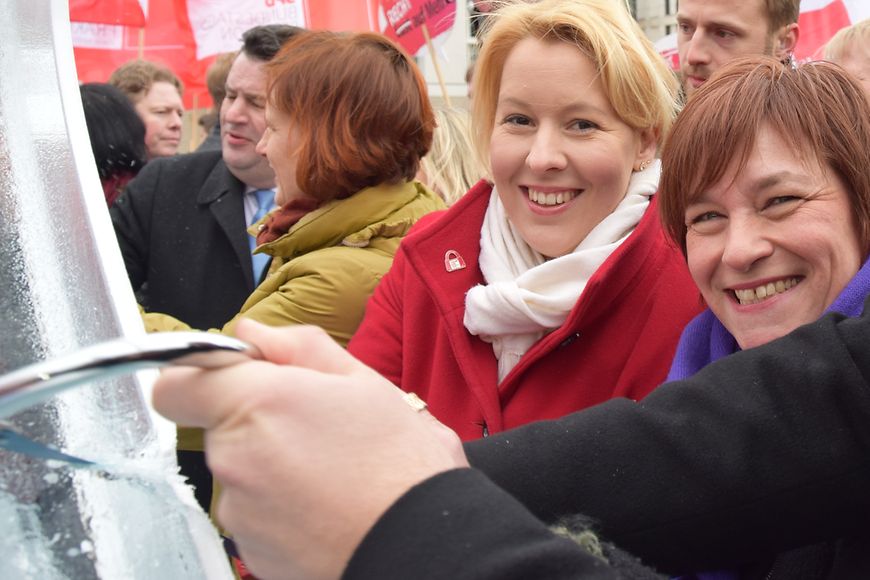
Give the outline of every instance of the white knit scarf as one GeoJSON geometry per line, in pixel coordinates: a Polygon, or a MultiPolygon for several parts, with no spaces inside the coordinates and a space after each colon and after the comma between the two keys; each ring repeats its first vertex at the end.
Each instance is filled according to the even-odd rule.
{"type": "Polygon", "coordinates": [[[528,349],[546,333],[561,326],[579,299],[589,279],[610,254],[633,232],[649,204],[650,197],[657,191],[660,174],[660,162],[656,159],[647,169],[632,174],[626,194],[615,210],[594,227],[572,253],[549,260],[531,248],[508,219],[497,192],[493,189],[482,227],[479,264],[486,283],[474,287],[467,292],[464,324],[469,332],[492,344],[498,363],[498,380],[499,384],[528,349]]]}

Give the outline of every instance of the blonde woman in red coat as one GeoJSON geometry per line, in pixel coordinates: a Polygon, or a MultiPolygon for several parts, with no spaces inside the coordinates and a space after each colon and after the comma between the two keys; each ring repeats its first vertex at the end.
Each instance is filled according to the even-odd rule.
{"type": "Polygon", "coordinates": [[[489,167],[492,180],[481,182],[439,218],[424,219],[402,243],[392,268],[369,301],[363,323],[349,345],[349,351],[403,388],[412,389],[427,402],[432,413],[467,440],[538,420],[561,416],[617,396],[640,399],[664,380],[682,328],[699,310],[700,302],[680,252],[666,240],[658,221],[655,196],[661,169],[654,155],[676,112],[677,82],[623,5],[607,0],[547,0],[506,5],[491,19],[478,62],[472,123],[478,150],[489,167]]]}

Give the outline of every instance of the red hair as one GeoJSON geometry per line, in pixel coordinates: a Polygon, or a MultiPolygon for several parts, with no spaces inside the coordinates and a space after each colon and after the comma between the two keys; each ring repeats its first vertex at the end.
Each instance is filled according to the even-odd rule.
{"type": "Polygon", "coordinates": [[[275,58],[266,65],[269,74],[268,104],[288,115],[302,137],[296,172],[299,187],[305,193],[322,201],[347,197],[368,186],[412,180],[417,172],[420,160],[430,149],[435,122],[424,79],[415,64],[399,47],[383,36],[372,33],[344,34],[325,31],[310,31],[298,35],[285,44],[275,58]]]}

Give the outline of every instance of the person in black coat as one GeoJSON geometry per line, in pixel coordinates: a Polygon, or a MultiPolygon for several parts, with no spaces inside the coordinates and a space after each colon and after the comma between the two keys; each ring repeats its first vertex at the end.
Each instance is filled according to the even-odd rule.
{"type": "Polygon", "coordinates": [[[111,212],[130,281],[142,306],[149,311],[165,312],[188,321],[196,327],[207,328],[221,324],[232,317],[254,288],[254,284],[242,197],[246,186],[229,169],[222,159],[221,151],[176,156],[150,162],[128,186],[126,192],[117,201],[111,212]]]}

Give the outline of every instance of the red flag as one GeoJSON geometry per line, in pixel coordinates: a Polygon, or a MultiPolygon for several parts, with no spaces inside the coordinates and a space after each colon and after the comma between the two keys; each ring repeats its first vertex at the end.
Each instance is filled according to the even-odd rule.
{"type": "Polygon", "coordinates": [[[379,0],[378,21],[381,32],[401,45],[409,54],[414,55],[425,45],[424,24],[429,35],[432,39],[449,31],[453,27],[456,13],[456,5],[454,0],[379,0]]]}
{"type": "MultiPolygon", "coordinates": [[[[851,21],[845,5],[841,0],[834,0],[825,5],[811,10],[802,10],[799,16],[800,37],[794,53],[795,58],[800,61],[813,58],[820,58],[820,50],[839,29],[850,25],[851,21]]],[[[811,2],[809,7],[814,7],[811,2]]]]}
{"type": "Polygon", "coordinates": [[[92,23],[122,25],[142,28],[145,24],[145,16],[141,6],[137,0],[69,0],[70,21],[92,23]]]}
{"type": "Polygon", "coordinates": [[[315,30],[354,31],[359,32],[366,31],[378,31],[377,20],[378,0],[354,1],[339,2],[335,0],[315,0],[306,2],[306,13],[308,21],[308,27],[315,30]]]}
{"type": "Polygon", "coordinates": [[[212,104],[205,85],[205,75],[207,67],[214,59],[197,60],[195,54],[195,43],[190,28],[177,12],[174,0],[148,0],[148,18],[144,28],[127,27],[119,25],[72,23],[72,35],[79,82],[106,82],[112,72],[123,63],[139,57],[167,66],[180,77],[185,87],[183,98],[185,107],[207,107],[212,104]]]}

